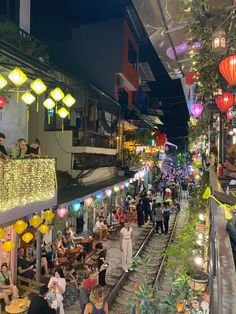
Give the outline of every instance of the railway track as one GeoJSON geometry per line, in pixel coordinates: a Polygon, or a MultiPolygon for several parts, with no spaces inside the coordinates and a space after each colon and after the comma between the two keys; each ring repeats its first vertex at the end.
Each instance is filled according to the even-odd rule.
{"type": "Polygon", "coordinates": [[[136,253],[134,254],[134,258],[138,256],[141,257],[149,257],[150,259],[149,263],[146,265],[145,269],[139,267],[132,272],[128,273],[123,273],[123,272],[114,274],[117,279],[108,295],[107,299],[109,306],[111,314],[125,314],[129,313],[129,309],[127,309],[127,305],[132,297],[133,291],[133,287],[135,282],[145,282],[148,284],[152,284],[155,282],[159,281],[163,268],[165,260],[162,254],[171,241],[175,232],[177,221],[177,215],[172,215],[170,219],[169,227],[169,231],[167,235],[157,235],[154,229],[151,224],[145,226],[142,233],[139,237],[135,246],[134,253],[136,248],[136,253]]]}

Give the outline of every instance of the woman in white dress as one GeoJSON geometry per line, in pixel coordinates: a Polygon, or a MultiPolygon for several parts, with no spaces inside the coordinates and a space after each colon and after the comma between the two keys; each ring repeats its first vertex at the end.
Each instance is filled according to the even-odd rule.
{"type": "Polygon", "coordinates": [[[130,222],[126,220],[124,223],[124,227],[121,229],[120,234],[120,249],[122,253],[122,267],[125,272],[128,272],[128,270],[134,270],[130,267],[132,267],[132,248],[134,244],[133,230],[131,226],[130,227],[130,222]]]}
{"type": "Polygon", "coordinates": [[[50,280],[48,286],[49,290],[49,294],[51,294],[56,298],[53,298],[53,302],[51,304],[51,308],[56,309],[54,310],[59,310],[59,314],[64,314],[63,299],[63,295],[65,291],[66,285],[66,281],[64,277],[64,274],[61,268],[58,267],[55,271],[54,275],[50,280]]]}

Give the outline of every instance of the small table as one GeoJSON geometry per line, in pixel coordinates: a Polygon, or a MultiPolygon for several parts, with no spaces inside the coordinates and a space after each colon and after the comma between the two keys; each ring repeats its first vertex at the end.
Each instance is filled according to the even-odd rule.
{"type": "Polygon", "coordinates": [[[93,247],[93,238],[85,238],[84,240],[83,238],[80,242],[80,243],[83,247],[84,251],[88,253],[92,251],[93,247]]]}
{"type": "Polygon", "coordinates": [[[83,248],[79,247],[74,247],[76,248],[69,249],[68,252],[70,254],[75,254],[79,253],[83,251],[83,248]]]}
{"type": "Polygon", "coordinates": [[[9,305],[5,306],[5,311],[8,313],[13,314],[17,314],[26,313],[29,307],[30,303],[29,299],[25,298],[20,298],[12,301],[9,305]]]}

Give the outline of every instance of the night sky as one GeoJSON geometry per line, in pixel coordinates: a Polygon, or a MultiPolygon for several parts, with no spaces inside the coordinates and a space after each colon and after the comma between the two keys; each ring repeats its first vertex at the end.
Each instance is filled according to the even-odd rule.
{"type": "MultiPolygon", "coordinates": [[[[49,0],[32,0],[32,15],[31,28],[32,34],[41,39],[47,41],[52,38],[56,38],[62,40],[66,39],[70,37],[74,26],[79,27],[79,25],[86,23],[92,23],[105,20],[120,18],[124,17],[126,6],[132,6],[132,0],[49,0]]],[[[149,96],[153,98],[157,98],[157,102],[164,112],[165,116],[160,118],[165,124],[163,129],[166,131],[169,141],[181,146],[184,145],[184,138],[187,134],[187,128],[188,112],[180,80],[171,80],[154,49],[149,41],[140,45],[140,62],[149,62],[151,68],[157,81],[150,84],[151,90],[149,96]]]]}

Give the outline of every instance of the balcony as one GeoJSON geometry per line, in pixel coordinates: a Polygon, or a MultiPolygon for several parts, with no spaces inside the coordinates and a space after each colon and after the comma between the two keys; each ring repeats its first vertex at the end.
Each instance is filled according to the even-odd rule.
{"type": "Polygon", "coordinates": [[[0,202],[1,224],[9,222],[24,216],[56,205],[57,201],[57,182],[55,173],[56,163],[55,159],[38,158],[36,159],[22,159],[6,161],[0,160],[0,202]]]}
{"type": "Polygon", "coordinates": [[[73,146],[83,146],[98,147],[105,148],[116,149],[116,145],[117,145],[116,140],[117,139],[111,136],[103,135],[94,132],[92,133],[88,133],[84,136],[81,138],[79,138],[79,132],[78,130],[74,130],[73,133],[73,146]]]}

